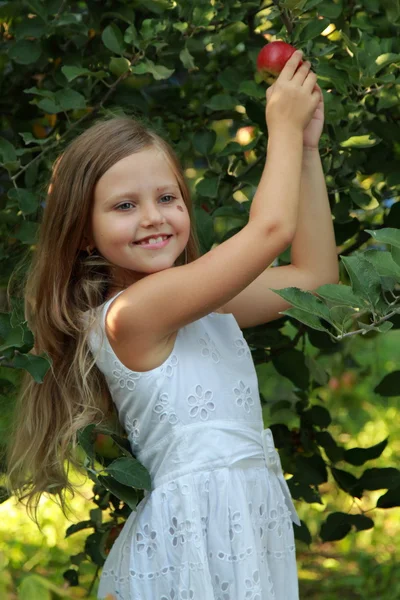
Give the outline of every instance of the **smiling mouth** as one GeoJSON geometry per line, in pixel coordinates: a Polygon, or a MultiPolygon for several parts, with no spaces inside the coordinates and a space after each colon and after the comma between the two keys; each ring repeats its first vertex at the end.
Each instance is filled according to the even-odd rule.
{"type": "Polygon", "coordinates": [[[156,249],[165,247],[169,242],[169,241],[172,236],[171,234],[161,241],[150,243],[150,239],[143,242],[134,242],[134,245],[136,245],[142,248],[152,249],[156,249]]]}

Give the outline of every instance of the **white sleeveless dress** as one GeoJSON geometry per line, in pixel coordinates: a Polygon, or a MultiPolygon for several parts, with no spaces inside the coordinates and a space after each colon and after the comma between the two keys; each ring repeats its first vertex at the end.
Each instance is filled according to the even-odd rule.
{"type": "Polygon", "coordinates": [[[146,372],[134,372],[124,366],[113,351],[104,332],[105,315],[115,296],[98,308],[104,340],[102,345],[99,329],[90,331],[89,344],[97,365],[105,376],[122,425],[125,429],[134,455],[151,474],[152,487],[128,518],[106,559],[99,582],[98,599],[104,599],[109,593],[119,600],[299,600],[293,522],[300,525],[281,466],[270,429],[264,430],[256,372],[249,348],[233,314],[212,313],[180,329],[172,353],[161,366],[146,372]]]}

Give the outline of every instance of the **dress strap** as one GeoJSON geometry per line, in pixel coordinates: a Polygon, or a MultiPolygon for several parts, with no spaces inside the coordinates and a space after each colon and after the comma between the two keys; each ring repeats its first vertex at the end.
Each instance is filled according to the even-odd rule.
{"type": "Polygon", "coordinates": [[[279,455],[275,447],[273,436],[271,429],[267,428],[262,431],[262,440],[266,463],[268,467],[276,474],[288,508],[291,514],[292,520],[296,525],[301,526],[301,522],[298,516],[292,500],[289,488],[284,476],[279,455]]]}

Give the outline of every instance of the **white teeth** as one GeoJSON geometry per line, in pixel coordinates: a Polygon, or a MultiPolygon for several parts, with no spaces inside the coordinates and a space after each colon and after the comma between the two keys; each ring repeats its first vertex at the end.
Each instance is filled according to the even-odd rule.
{"type": "Polygon", "coordinates": [[[168,236],[160,236],[156,238],[151,238],[141,242],[138,243],[141,245],[145,245],[158,243],[167,239],[168,236]]]}

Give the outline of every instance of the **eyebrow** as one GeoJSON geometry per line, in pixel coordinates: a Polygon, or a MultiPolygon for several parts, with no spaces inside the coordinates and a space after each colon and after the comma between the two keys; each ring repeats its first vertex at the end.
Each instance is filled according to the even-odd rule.
{"type": "MultiPolygon", "coordinates": [[[[121,192],[111,196],[106,199],[105,203],[112,202],[116,201],[121,198],[134,198],[134,199],[138,198],[139,194],[129,191],[125,191],[127,192],[121,192]]],[[[180,189],[178,185],[172,183],[170,184],[169,184],[157,187],[156,190],[157,192],[161,192],[172,189],[172,188],[176,189],[180,192],[180,189]]]]}

